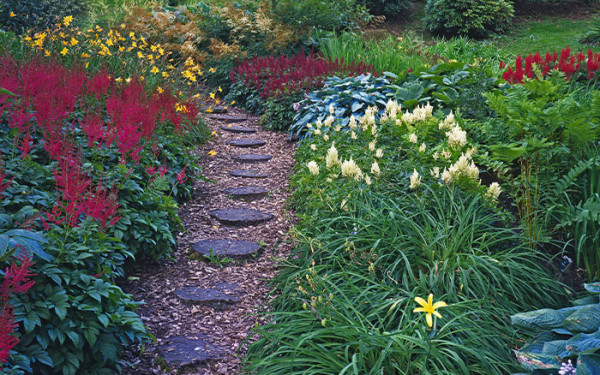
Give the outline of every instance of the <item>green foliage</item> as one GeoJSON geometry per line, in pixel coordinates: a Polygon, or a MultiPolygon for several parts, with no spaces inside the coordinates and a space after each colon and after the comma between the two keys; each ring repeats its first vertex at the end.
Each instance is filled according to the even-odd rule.
{"type": "Polygon", "coordinates": [[[598,283],[584,284],[587,291],[596,294],[575,301],[575,306],[555,310],[546,308],[529,312],[516,314],[510,317],[512,324],[533,336],[522,348],[515,352],[517,359],[525,369],[532,371],[545,369],[549,374],[557,374],[561,366],[559,358],[565,363],[568,359],[577,364],[577,373],[592,374],[598,369],[600,355],[600,305],[598,297],[598,283]]]}
{"type": "Polygon", "coordinates": [[[489,105],[497,114],[500,121],[496,122],[495,126],[503,128],[506,132],[498,132],[509,138],[492,140],[490,148],[492,159],[512,169],[509,175],[513,185],[513,193],[527,236],[532,240],[532,247],[539,241],[544,241],[547,234],[538,217],[546,203],[561,194],[545,196],[541,192],[552,184],[558,176],[563,176],[583,155],[584,150],[595,142],[600,135],[600,125],[595,117],[591,97],[582,96],[578,91],[569,91],[562,78],[541,81],[531,80],[522,85],[515,86],[504,92],[491,93],[487,95],[489,105]]]}
{"type": "Polygon", "coordinates": [[[511,20],[514,15],[514,10],[511,2],[503,0],[428,0],[425,9],[426,15],[424,19],[426,29],[432,33],[437,35],[452,36],[458,35],[479,38],[487,37],[493,34],[497,34],[505,32],[511,24],[511,20]]]}
{"type": "Polygon", "coordinates": [[[278,97],[272,97],[268,99],[265,107],[265,111],[261,119],[261,122],[267,129],[279,131],[288,131],[291,125],[294,124],[294,104],[302,100],[302,95],[297,94],[295,95],[285,95],[278,97]]]}
{"type": "Polygon", "coordinates": [[[139,304],[114,284],[114,277],[124,276],[123,265],[127,254],[122,243],[115,238],[101,233],[98,225],[87,220],[81,226],[68,230],[57,227],[46,233],[48,242],[43,249],[53,258],[49,261],[36,257],[32,271],[36,273],[34,286],[25,294],[16,296],[15,320],[22,328],[20,334],[21,339],[15,350],[21,355],[16,358],[16,365],[29,373],[42,374],[53,374],[110,373],[119,367],[119,356],[125,346],[135,342],[145,342],[150,338],[135,311],[139,304]]]}
{"type": "Polygon", "coordinates": [[[581,43],[588,44],[593,44],[597,45],[600,44],[600,17],[596,17],[593,22],[591,29],[585,34],[581,40],[581,43]]]}
{"type": "Polygon", "coordinates": [[[290,0],[270,0],[271,4],[271,8],[275,19],[281,22],[295,27],[301,29],[308,29],[337,30],[346,28],[352,19],[355,11],[355,0],[306,0],[301,2],[290,0]]]}
{"type": "Polygon", "coordinates": [[[73,16],[75,22],[80,22],[78,18],[84,15],[86,11],[85,2],[74,0],[67,0],[58,2],[51,0],[5,0],[0,5],[0,23],[3,29],[17,33],[23,33],[28,30],[32,29],[37,30],[43,30],[61,22],[64,17],[69,16],[73,16]]]}
{"type": "Polygon", "coordinates": [[[386,0],[358,0],[359,3],[364,5],[368,8],[371,13],[378,15],[383,15],[391,17],[398,17],[407,18],[413,5],[411,0],[394,0],[390,1],[386,0]]]}

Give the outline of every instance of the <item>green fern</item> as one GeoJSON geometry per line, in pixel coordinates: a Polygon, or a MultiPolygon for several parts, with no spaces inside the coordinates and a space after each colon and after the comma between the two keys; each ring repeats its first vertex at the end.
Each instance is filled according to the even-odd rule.
{"type": "Polygon", "coordinates": [[[600,17],[596,17],[592,26],[591,30],[582,38],[580,42],[586,44],[600,44],[600,17]]]}

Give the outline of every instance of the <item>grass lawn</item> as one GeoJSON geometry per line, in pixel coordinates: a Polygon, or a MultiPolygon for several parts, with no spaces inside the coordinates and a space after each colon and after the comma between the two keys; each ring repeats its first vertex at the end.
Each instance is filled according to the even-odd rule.
{"type": "MultiPolygon", "coordinates": [[[[592,46],[579,43],[579,41],[587,31],[591,29],[593,18],[581,19],[568,19],[557,17],[548,17],[542,20],[526,21],[519,22],[513,30],[506,35],[496,39],[502,55],[514,57],[518,54],[524,55],[533,52],[538,51],[543,52],[555,50],[558,52],[566,46],[570,46],[572,50],[587,50],[592,46]]],[[[595,46],[591,48],[596,52],[600,52],[600,46],[595,46]]]]}

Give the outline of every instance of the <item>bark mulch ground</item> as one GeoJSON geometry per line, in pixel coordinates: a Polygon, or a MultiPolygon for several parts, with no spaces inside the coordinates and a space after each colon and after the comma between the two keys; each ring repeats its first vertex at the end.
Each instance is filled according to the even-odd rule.
{"type": "Polygon", "coordinates": [[[143,351],[138,347],[128,348],[123,358],[132,365],[124,369],[124,374],[239,374],[251,327],[261,322],[261,317],[255,314],[260,306],[265,303],[269,291],[268,282],[278,270],[278,260],[286,258],[292,245],[287,233],[291,227],[292,213],[283,207],[288,195],[288,178],[294,163],[293,157],[295,145],[286,141],[288,136],[264,130],[258,123],[259,118],[233,108],[226,115],[248,117],[245,121],[237,122],[233,125],[254,129],[257,133],[235,133],[223,130],[231,124],[205,116],[208,126],[217,133],[210,142],[198,148],[204,175],[215,183],[196,180],[194,198],[181,207],[180,215],[185,231],[179,234],[177,248],[173,255],[174,261],[167,260],[159,264],[144,264],[137,267],[122,287],[126,292],[133,294],[136,300],[145,302],[138,312],[151,333],[156,336],[157,342],[146,346],[143,351]],[[198,241],[217,239],[252,241],[262,245],[260,255],[227,263],[216,259],[208,260],[194,253],[192,246],[198,241]],[[252,226],[233,226],[223,224],[208,213],[214,209],[237,208],[252,209],[273,215],[271,220],[252,226]],[[234,199],[222,190],[255,186],[268,190],[266,195],[257,199],[234,199]],[[237,161],[233,157],[249,153],[273,156],[271,160],[249,164],[237,161]],[[266,141],[265,145],[250,149],[230,145],[236,139],[257,139],[266,141]],[[250,170],[269,175],[265,178],[252,178],[234,177],[229,172],[237,169],[250,170]],[[210,156],[209,152],[215,150],[217,155],[210,156]],[[193,302],[196,297],[202,302],[193,302]]]}

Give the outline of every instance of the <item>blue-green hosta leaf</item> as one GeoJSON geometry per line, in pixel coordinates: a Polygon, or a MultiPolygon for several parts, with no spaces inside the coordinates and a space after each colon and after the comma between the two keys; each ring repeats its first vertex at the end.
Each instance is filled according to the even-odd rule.
{"type": "Polygon", "coordinates": [[[587,305],[589,306],[584,306],[580,309],[576,311],[564,320],[563,327],[575,333],[581,332],[585,332],[587,333],[597,331],[600,327],[600,307],[597,305],[587,305]]]}
{"type": "Polygon", "coordinates": [[[538,334],[524,345],[519,351],[530,353],[541,354],[547,354],[543,353],[544,345],[548,342],[560,339],[559,336],[548,331],[545,331],[538,334]]]}
{"type": "Polygon", "coordinates": [[[353,113],[356,112],[364,106],[364,104],[359,102],[358,100],[352,103],[351,110],[353,113]]]}
{"type": "Polygon", "coordinates": [[[576,375],[600,375],[600,355],[596,354],[583,354],[578,357],[577,362],[577,370],[576,375]]]}
{"type": "Polygon", "coordinates": [[[587,291],[593,293],[600,293],[600,282],[595,282],[593,283],[585,283],[584,286],[587,291]]]}
{"type": "Polygon", "coordinates": [[[573,301],[573,305],[579,307],[592,304],[599,304],[600,300],[599,296],[595,295],[592,295],[577,299],[573,301]]]}
{"type": "Polygon", "coordinates": [[[558,356],[530,353],[519,351],[515,351],[515,354],[518,361],[524,368],[528,370],[543,369],[557,369],[561,367],[561,363],[558,356]]]}
{"type": "Polygon", "coordinates": [[[523,313],[519,313],[511,316],[511,323],[516,326],[534,331],[545,331],[561,327],[563,322],[563,318],[561,314],[555,310],[546,308],[538,310],[523,313]]]}
{"type": "Polygon", "coordinates": [[[566,353],[566,346],[567,340],[555,340],[544,343],[541,354],[557,356],[561,356],[565,351],[566,353]]]}

